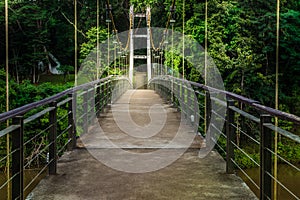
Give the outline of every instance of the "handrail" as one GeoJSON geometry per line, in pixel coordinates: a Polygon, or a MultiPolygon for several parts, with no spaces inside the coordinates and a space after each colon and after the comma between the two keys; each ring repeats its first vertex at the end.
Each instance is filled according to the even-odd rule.
{"type": "Polygon", "coordinates": [[[108,77],[87,83],[71,88],[52,96],[39,101],[28,104],[5,113],[0,113],[0,123],[11,118],[11,125],[0,130],[0,138],[8,134],[11,134],[11,149],[9,153],[0,158],[0,162],[6,161],[11,156],[12,164],[11,178],[1,185],[0,188],[4,187],[8,184],[12,184],[11,191],[12,199],[23,199],[26,191],[43,172],[47,169],[49,174],[56,174],[57,162],[58,157],[66,150],[73,150],[76,146],[76,137],[82,133],[88,133],[88,127],[95,118],[100,116],[100,113],[104,110],[105,106],[113,101],[112,94],[117,98],[125,92],[130,86],[130,82],[128,78],[120,76],[108,76],[108,77]],[[41,163],[45,166],[40,169],[38,174],[25,186],[23,181],[24,177],[24,170],[35,162],[41,163]],[[43,108],[32,115],[24,117],[24,115],[37,108],[43,108]],[[40,143],[40,147],[28,147],[28,144],[34,141],[40,143]],[[40,118],[47,119],[42,123],[32,123],[33,121],[42,119],[40,118]],[[74,109],[74,106],[80,103],[82,109],[74,109]],[[37,128],[29,131],[32,126],[37,128]],[[26,153],[24,150],[26,145],[26,153]],[[28,156],[30,153],[32,157],[28,156]],[[28,161],[25,157],[29,158],[28,161]]]}
{"type": "Polygon", "coordinates": [[[111,76],[91,82],[84,84],[71,88],[52,96],[39,101],[28,104],[25,105],[18,108],[16,108],[7,112],[3,113],[0,114],[0,123],[17,116],[25,113],[31,110],[45,105],[57,100],[67,95],[72,93],[72,92],[80,90],[89,87],[87,86],[92,86],[98,83],[104,82],[112,78],[112,76],[111,76]]]}
{"type": "Polygon", "coordinates": [[[167,75],[165,76],[159,76],[154,78],[150,80],[149,84],[153,81],[160,79],[164,80],[171,79],[178,81],[180,81],[183,83],[187,83],[189,84],[197,87],[210,92],[215,92],[223,94],[225,94],[227,98],[231,98],[239,101],[252,106],[263,112],[271,115],[275,117],[278,117],[282,119],[291,121],[295,123],[300,124],[300,117],[299,117],[295,115],[278,110],[275,109],[267,106],[262,105],[257,101],[237,94],[230,92],[218,89],[202,84],[186,80],[187,79],[181,79],[167,75]]]}
{"type": "Polygon", "coordinates": [[[300,172],[300,168],[295,165],[281,153],[274,151],[273,138],[275,132],[285,139],[284,141],[291,141],[290,145],[300,144],[300,136],[282,128],[278,125],[275,126],[272,120],[276,117],[293,123],[293,125],[300,124],[300,117],[262,105],[256,101],[243,96],[190,81],[169,76],[157,76],[149,81],[149,85],[159,94],[178,107],[185,118],[194,126],[197,121],[197,134],[201,134],[205,137],[207,144],[214,143],[226,161],[226,172],[230,174],[234,173],[235,169],[239,169],[259,191],[259,199],[270,199],[274,190],[271,185],[274,181],[291,196],[300,199],[295,193],[295,190],[291,190],[284,185],[278,177],[272,175],[272,170],[273,156],[275,156],[285,164],[291,167],[298,172],[300,172]],[[259,167],[259,183],[256,183],[243,169],[240,165],[244,163],[236,161],[236,154],[241,153],[247,159],[255,166],[259,167]],[[254,144],[252,151],[255,152],[253,156],[239,145],[243,142],[254,144]],[[236,106],[236,102],[243,103],[243,109],[236,106]],[[221,121],[225,122],[225,126],[217,127],[221,121]],[[226,112],[218,113],[222,108],[226,109],[226,112]],[[247,123],[242,123],[238,120],[247,121],[247,123]],[[253,131],[253,125],[258,128],[253,131]],[[215,138],[211,135],[219,135],[215,138]],[[199,106],[200,110],[195,110],[199,106]],[[213,130],[216,134],[211,134],[213,130]],[[259,158],[255,157],[258,153],[259,158]],[[239,140],[240,137],[245,140],[239,140]],[[255,110],[254,114],[251,109],[255,110]]]}

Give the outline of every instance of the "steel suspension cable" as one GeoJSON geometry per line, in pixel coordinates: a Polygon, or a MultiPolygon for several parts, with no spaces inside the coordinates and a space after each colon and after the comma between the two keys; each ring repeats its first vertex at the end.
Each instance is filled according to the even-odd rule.
{"type": "Polygon", "coordinates": [[[182,78],[185,79],[185,66],[184,68],[185,62],[185,40],[184,36],[185,32],[185,0],[183,0],[183,9],[182,13],[183,11],[182,15],[183,21],[182,27],[183,25],[182,36],[182,46],[183,44],[182,51],[182,78]]]}
{"type": "MultiPolygon", "coordinates": [[[[9,51],[8,44],[9,46],[8,29],[8,23],[9,25],[8,18],[8,0],[5,0],[5,53],[6,61],[5,59],[6,71],[6,110],[8,113],[9,109],[9,51]]],[[[10,180],[10,158],[9,154],[10,150],[10,138],[9,134],[7,134],[6,139],[6,151],[7,157],[6,162],[6,166],[7,180],[10,180]]],[[[7,189],[7,199],[11,200],[11,191],[10,193],[11,187],[9,183],[8,182],[7,189]]],[[[6,124],[7,122],[7,127],[9,126],[9,122],[7,119],[6,124]]]]}
{"type": "MultiPolygon", "coordinates": [[[[204,56],[204,84],[207,85],[207,59],[208,49],[207,51],[208,45],[208,0],[205,0],[205,39],[204,56]]],[[[205,120],[204,126],[204,130],[207,131],[208,129],[208,122],[205,120]]],[[[204,116],[206,120],[208,114],[206,108],[204,112],[204,116]]],[[[205,107],[206,107],[208,103],[207,101],[207,97],[206,99],[205,97],[204,102],[205,107]]]]}
{"type": "Polygon", "coordinates": [[[74,68],[75,72],[75,86],[77,86],[77,77],[78,73],[77,68],[78,67],[77,58],[78,55],[77,54],[78,49],[77,42],[78,38],[77,37],[77,0],[74,0],[74,41],[75,39],[74,44],[75,51],[74,54],[74,64],[75,70],[74,68]]]}
{"type": "MultiPolygon", "coordinates": [[[[112,30],[115,34],[116,39],[114,48],[115,50],[116,51],[116,42],[118,45],[120,50],[124,51],[126,55],[126,53],[129,47],[130,41],[130,31],[129,32],[128,30],[127,39],[127,40],[125,48],[123,48],[123,45],[117,33],[117,31],[113,15],[110,8],[110,4],[109,0],[106,0],[106,4],[109,11],[108,15],[112,24],[112,30]]],[[[110,56],[110,35],[109,37],[110,30],[109,21],[108,24],[108,31],[107,35],[108,41],[108,54],[107,58],[108,74],[109,75],[110,56]]],[[[133,17],[135,17],[131,14],[130,13],[129,20],[129,30],[133,28],[133,17]]],[[[114,66],[116,67],[116,52],[114,54],[115,58],[114,66]]],[[[115,71],[116,73],[116,70],[115,71]]]]}
{"type": "MultiPolygon", "coordinates": [[[[123,49],[121,50],[126,51],[128,49],[129,45],[130,35],[128,31],[128,33],[127,42],[125,48],[123,48],[122,42],[120,40],[117,34],[117,31],[113,15],[111,11],[109,12],[109,16],[111,20],[112,24],[112,28],[116,36],[116,38],[118,42],[119,46],[120,44],[120,49],[123,49]]],[[[130,16],[130,21],[129,30],[132,26],[132,16],[130,16]]],[[[108,8],[110,4],[109,0],[106,1],[107,6],[108,8]]]]}
{"type": "Polygon", "coordinates": [[[96,78],[98,81],[99,77],[99,69],[100,65],[99,60],[100,55],[99,54],[99,0],[97,0],[97,48],[96,53],[97,51],[96,55],[97,53],[97,57],[96,61],[97,59],[96,63],[97,61],[96,72],[96,78]]]}
{"type": "MultiPolygon", "coordinates": [[[[170,21],[172,17],[172,13],[170,12],[168,16],[168,19],[166,23],[165,34],[167,32],[170,24],[170,21]]],[[[160,43],[160,46],[157,48],[161,49],[162,48],[161,45],[163,45],[166,38],[164,37],[162,37],[162,39],[160,43]]],[[[170,7],[173,11],[175,7],[176,0],[173,0],[172,3],[171,7],[170,7]]]]}
{"type": "MultiPolygon", "coordinates": [[[[147,23],[148,27],[150,30],[150,37],[152,49],[153,49],[157,52],[161,49],[165,39],[163,36],[162,39],[157,48],[156,48],[154,44],[153,39],[151,24],[151,20],[149,20],[147,23]]],[[[166,23],[165,33],[167,31],[170,24],[171,16],[172,18],[171,13],[169,13],[168,19],[166,23]]],[[[172,3],[171,8],[174,9],[176,1],[177,0],[173,0],[172,3]]],[[[150,19],[150,15],[149,17],[148,15],[148,19],[150,19]]]]}
{"type": "MultiPolygon", "coordinates": [[[[279,101],[278,95],[279,93],[279,87],[278,89],[279,83],[278,75],[279,71],[279,52],[280,26],[280,0],[277,0],[276,13],[276,70],[275,74],[276,78],[275,93],[275,109],[278,110],[279,106],[278,107],[279,101]]],[[[278,169],[277,163],[278,143],[278,133],[276,129],[275,133],[274,142],[274,155],[275,153],[274,160],[274,180],[274,199],[276,200],[277,198],[277,175],[278,169]]],[[[275,117],[275,126],[277,130],[278,124],[278,117],[275,117]]]]}

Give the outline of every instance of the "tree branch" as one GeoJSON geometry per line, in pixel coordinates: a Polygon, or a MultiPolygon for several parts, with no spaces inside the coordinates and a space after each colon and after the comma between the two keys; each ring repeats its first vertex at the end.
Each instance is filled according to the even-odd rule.
{"type": "Polygon", "coordinates": [[[73,22],[69,20],[65,14],[61,11],[61,13],[64,17],[77,31],[78,32],[82,34],[82,36],[86,38],[86,35],[80,30],[78,30],[78,29],[73,22]]]}

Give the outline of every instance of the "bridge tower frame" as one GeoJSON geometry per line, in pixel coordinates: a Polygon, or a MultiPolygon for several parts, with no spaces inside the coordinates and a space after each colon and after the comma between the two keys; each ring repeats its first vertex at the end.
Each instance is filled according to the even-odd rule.
{"type": "Polygon", "coordinates": [[[132,84],[133,82],[134,60],[135,59],[147,59],[147,81],[149,82],[152,77],[151,68],[152,64],[151,59],[151,25],[150,27],[151,19],[151,8],[147,6],[146,13],[147,14],[135,14],[134,11],[134,7],[132,4],[130,7],[130,11],[129,15],[130,15],[131,26],[129,32],[130,30],[130,42],[129,46],[130,50],[129,67],[129,79],[132,84]],[[147,40],[147,55],[134,55],[134,49],[135,51],[134,42],[134,38],[137,37],[145,37],[147,40]],[[140,17],[142,17],[146,18],[147,30],[147,34],[145,35],[135,35],[134,32],[134,22],[136,17],[142,18],[140,17]]]}

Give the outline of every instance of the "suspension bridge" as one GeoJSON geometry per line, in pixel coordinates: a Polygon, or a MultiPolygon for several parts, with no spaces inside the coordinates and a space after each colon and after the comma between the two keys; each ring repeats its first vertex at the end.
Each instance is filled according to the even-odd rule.
{"type": "MultiPolygon", "coordinates": [[[[96,80],[86,81],[90,75],[89,71],[78,72],[77,80],[83,77],[84,83],[43,100],[0,114],[0,122],[11,120],[13,124],[0,131],[0,138],[10,134],[12,138],[11,151],[6,157],[0,158],[1,162],[11,156],[12,161],[11,178],[0,186],[1,190],[5,190],[10,184],[12,199],[184,199],[267,199],[272,199],[274,181],[293,198],[299,199],[300,195],[275,176],[273,170],[273,157],[276,156],[296,171],[300,171],[298,167],[273,152],[273,139],[275,132],[297,143],[300,142],[299,136],[281,128],[273,122],[276,117],[289,123],[300,124],[300,117],[262,105],[257,101],[226,91],[219,86],[215,72],[208,67],[212,62],[207,56],[207,51],[194,62],[203,64],[205,84],[196,83],[174,74],[173,66],[162,66],[163,51],[168,49],[165,43],[172,43],[169,48],[174,49],[174,35],[172,13],[176,7],[172,6],[166,29],[158,32],[160,41],[156,41],[151,24],[151,8],[147,8],[145,13],[134,13],[134,7],[130,7],[130,27],[124,38],[118,34],[114,23],[110,5],[107,4],[107,24],[112,24],[114,33],[112,40],[101,46],[97,42],[96,57],[96,80]],[[252,187],[257,190],[256,196],[235,173],[236,169],[247,175],[235,160],[236,151],[240,151],[256,165],[259,172],[259,182],[248,176],[252,187]],[[236,142],[237,133],[242,134],[259,147],[259,161],[252,158],[236,142]],[[115,72],[100,79],[99,53],[103,54],[102,46],[107,47],[107,54],[101,57],[110,64],[114,62],[115,72]],[[38,147],[29,160],[23,158],[30,142],[45,140],[47,145],[38,147]],[[252,131],[259,133],[259,138],[255,138],[236,122],[238,118],[255,125],[252,131]],[[40,126],[41,130],[30,137],[25,134],[33,124],[40,124],[43,117],[49,117],[49,122],[40,126]],[[142,66],[140,73],[135,72],[135,59],[146,59],[146,65],[142,66]],[[139,30],[135,27],[135,17],[146,21],[147,27],[139,30]],[[136,54],[135,49],[142,49],[136,43],[144,39],[146,45],[142,46],[146,51],[146,55],[136,54]],[[123,57],[127,64],[117,66],[115,59],[123,57]],[[25,178],[33,165],[37,169],[32,172],[32,179],[25,178]],[[124,71],[123,75],[116,75],[117,68],[124,71]],[[113,46],[114,55],[110,55],[110,50],[113,46]],[[117,47],[122,52],[117,56],[117,47]],[[171,23],[172,30],[167,29],[171,23]]],[[[183,44],[182,58],[192,55],[185,48],[185,36],[179,39],[183,44]]]]}

